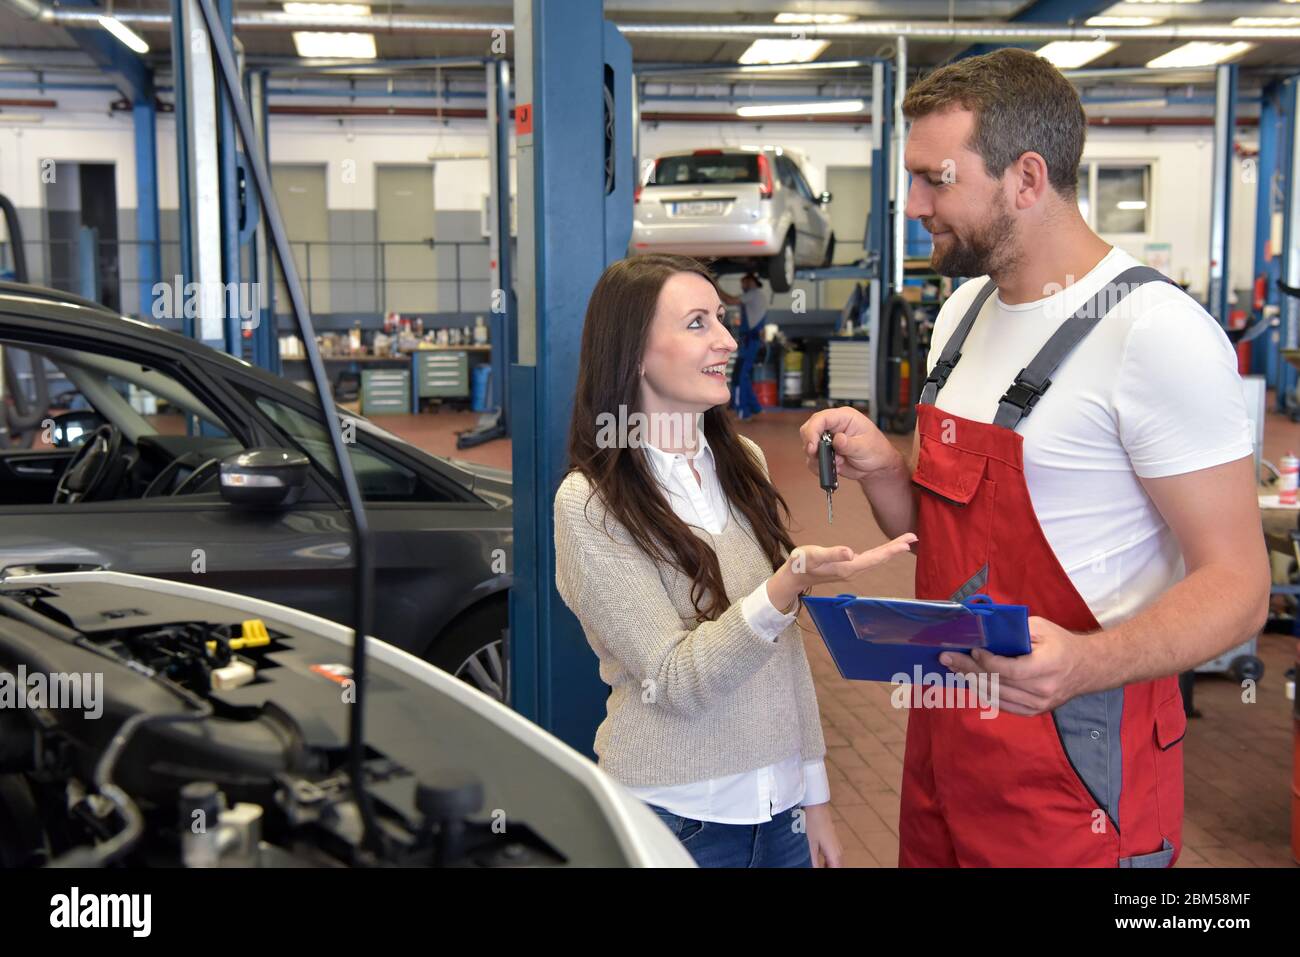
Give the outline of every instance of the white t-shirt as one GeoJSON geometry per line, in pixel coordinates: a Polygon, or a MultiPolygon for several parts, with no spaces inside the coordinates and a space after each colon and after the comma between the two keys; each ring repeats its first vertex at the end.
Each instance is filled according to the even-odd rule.
{"type": "MultiPolygon", "coordinates": [[[[1069,578],[1103,627],[1134,615],[1185,575],[1179,544],[1138,480],[1199,471],[1253,454],[1252,436],[1234,350],[1215,320],[1182,291],[1167,283],[1148,283],[1133,291],[1092,330],[1050,377],[1053,383],[1017,429],[1023,437],[1026,482],[1040,525],[1069,578]]],[[[987,301],[961,351],[963,355],[936,401],[938,408],[975,421],[992,423],[1001,396],[1061,323],[1123,270],[1140,263],[1115,247],[1089,274],[1046,299],[1007,306],[996,292],[987,301]]],[[[963,283],[942,307],[933,334],[927,367],[932,369],[949,337],[988,277],[963,283]]]]}

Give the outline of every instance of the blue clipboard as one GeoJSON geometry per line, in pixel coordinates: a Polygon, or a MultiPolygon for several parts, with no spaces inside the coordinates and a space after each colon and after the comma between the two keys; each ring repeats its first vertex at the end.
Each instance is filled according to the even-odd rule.
{"type": "Polygon", "coordinates": [[[975,595],[961,602],[866,598],[842,595],[833,597],[805,597],[804,604],[843,677],[856,680],[893,681],[912,680],[918,665],[922,675],[952,673],[937,660],[940,653],[949,649],[966,653],[977,647],[1008,658],[1031,652],[1027,605],[999,605],[984,595],[975,595]]]}

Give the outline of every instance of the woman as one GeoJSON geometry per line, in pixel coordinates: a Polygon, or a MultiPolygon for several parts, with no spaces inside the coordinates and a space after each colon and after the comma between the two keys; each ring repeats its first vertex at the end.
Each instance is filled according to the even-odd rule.
{"type": "Polygon", "coordinates": [[[615,263],[599,279],[587,308],[570,441],[570,467],[555,500],[556,571],[558,591],[580,620],[611,691],[595,743],[600,765],[653,808],[702,866],[838,866],[841,851],[829,815],[824,744],[813,685],[796,616],[800,594],[814,584],[842,580],[908,550],[911,534],[858,556],[850,548],[794,547],[785,527],[789,510],[769,479],[758,446],[736,434],[727,416],[726,360],[737,346],[723,324],[724,310],[711,275],[693,259],[648,254],[615,263]]]}

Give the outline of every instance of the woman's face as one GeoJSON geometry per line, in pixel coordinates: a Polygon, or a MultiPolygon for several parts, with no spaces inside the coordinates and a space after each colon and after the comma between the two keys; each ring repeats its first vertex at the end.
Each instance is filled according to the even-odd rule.
{"type": "Polygon", "coordinates": [[[738,347],[723,323],[724,308],[712,283],[696,273],[677,273],[668,279],[661,290],[642,361],[640,395],[642,411],[648,412],[702,412],[727,402],[730,396],[725,367],[728,358],[738,347]]]}

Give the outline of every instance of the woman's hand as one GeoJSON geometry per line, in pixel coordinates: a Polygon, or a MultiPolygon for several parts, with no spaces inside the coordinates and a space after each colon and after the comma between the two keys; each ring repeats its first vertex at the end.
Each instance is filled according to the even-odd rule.
{"type": "Polygon", "coordinates": [[[917,541],[917,536],[909,532],[883,545],[856,554],[849,546],[830,547],[810,545],[796,547],[782,566],[767,582],[768,596],[775,608],[789,611],[805,589],[815,585],[846,580],[869,568],[879,565],[910,551],[910,546],[917,541]]]}
{"type": "Polygon", "coordinates": [[[807,839],[808,839],[813,867],[823,867],[838,868],[842,866],[842,851],[830,813],[830,805],[826,803],[804,807],[807,839]]]}

